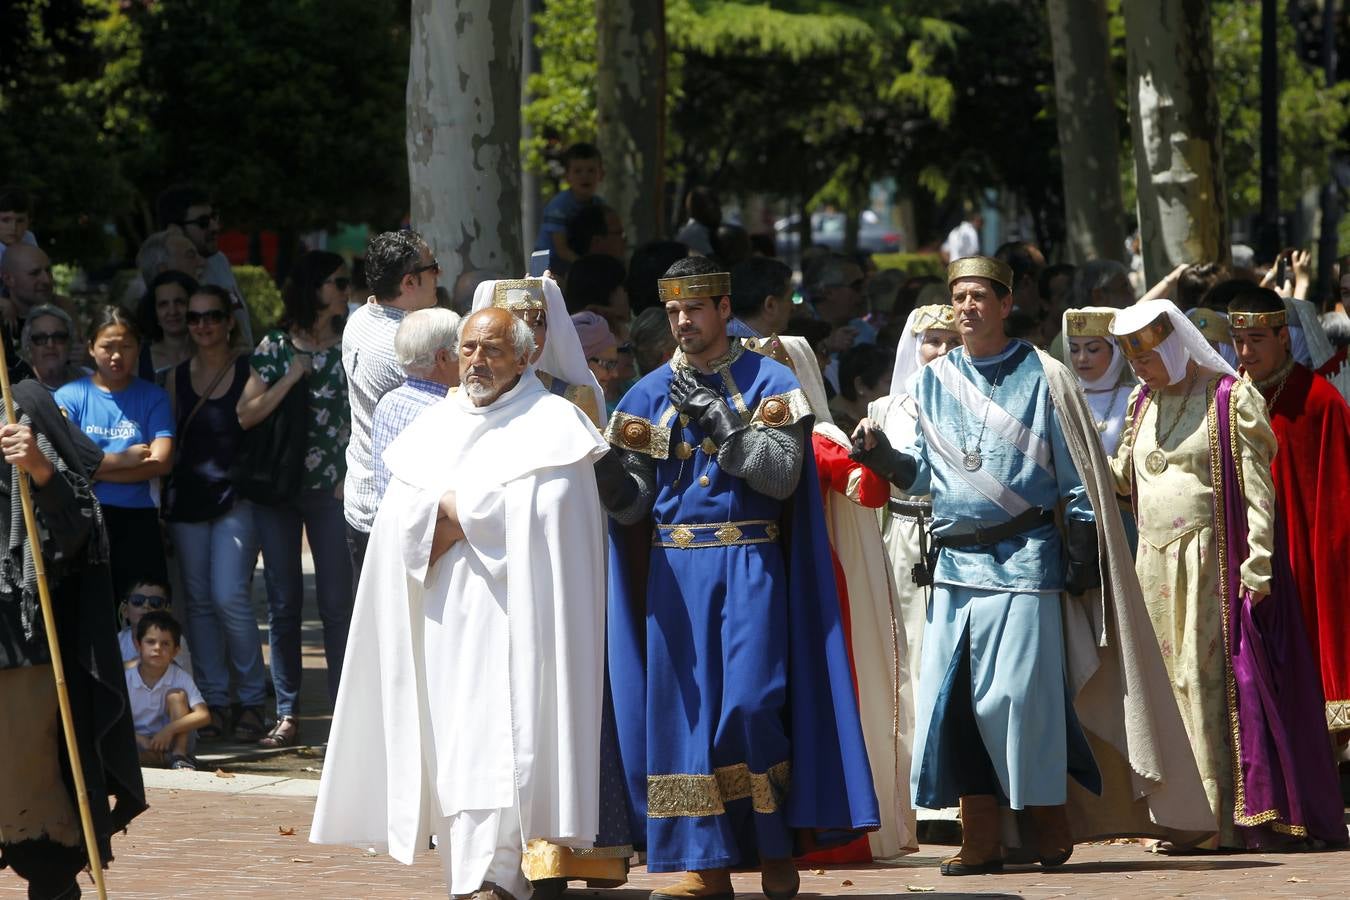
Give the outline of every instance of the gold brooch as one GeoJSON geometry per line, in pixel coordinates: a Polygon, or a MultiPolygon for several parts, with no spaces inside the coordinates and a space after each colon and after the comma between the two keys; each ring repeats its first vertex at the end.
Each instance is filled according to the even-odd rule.
{"type": "Polygon", "coordinates": [[[637,450],[644,450],[650,446],[652,437],[651,428],[648,423],[636,420],[630,420],[622,426],[620,433],[625,446],[637,450]]]}
{"type": "Polygon", "coordinates": [[[761,411],[761,417],[764,422],[771,427],[780,427],[788,421],[790,414],[789,406],[784,400],[775,397],[765,401],[761,411]]]}

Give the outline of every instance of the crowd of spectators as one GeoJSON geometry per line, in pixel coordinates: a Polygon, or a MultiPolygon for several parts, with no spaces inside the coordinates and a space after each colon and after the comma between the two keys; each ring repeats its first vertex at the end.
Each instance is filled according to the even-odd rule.
{"type": "MultiPolygon", "coordinates": [[[[51,391],[64,413],[105,452],[95,487],[106,526],[130,686],[161,707],[140,717],[143,757],[180,768],[191,768],[194,742],[228,738],[282,748],[300,741],[302,552],[312,556],[330,699],[336,696],[364,549],[389,477],[381,453],[408,423],[458,383],[457,331],[480,283],[507,274],[468,269],[446,287],[432,246],[413,230],[380,233],[353,267],[340,255],[316,249],[299,254],[285,281],[282,317],[256,339],[247,305],[218,242],[220,220],[208,192],[183,184],[166,190],[157,202],[157,228],[135,253],[136,275],[119,303],[86,313],[55,291],[51,262],[31,229],[31,199],[22,189],[0,188],[0,329],[12,378],[33,377],[51,391]],[[258,556],[262,556],[271,665],[265,666],[250,590],[258,556]]],[[[895,349],[911,309],[950,300],[942,278],[875,267],[868,256],[804,247],[799,272],[773,257],[774,242],[723,219],[719,198],[707,187],[690,190],[675,238],[645,242],[629,253],[621,216],[601,199],[605,167],[596,147],[579,143],[564,156],[566,187],[544,209],[535,249],[546,252],[588,363],[611,408],[637,378],[668,361],[675,348],[656,282],[678,258],[711,256],[732,272],[732,332],[744,339],[789,333],[805,338],[818,355],[834,420],[846,433],[889,388],[895,349]]],[[[1184,310],[1223,310],[1236,285],[1287,275],[1279,290],[1300,299],[1310,283],[1308,254],[1292,253],[1267,271],[1212,262],[1180,267],[1146,292],[1129,266],[1111,259],[1051,264],[1032,243],[1015,240],[995,250],[1014,272],[1012,334],[1058,351],[1061,314],[1070,307],[1131,305],[1140,296],[1169,296],[1184,310]]],[[[981,251],[982,219],[971,210],[943,244],[946,259],[981,251]]],[[[1350,343],[1350,319],[1332,312],[1327,331],[1339,346],[1350,343]]],[[[1340,300],[1350,300],[1350,260],[1341,260],[1340,300]]]]}

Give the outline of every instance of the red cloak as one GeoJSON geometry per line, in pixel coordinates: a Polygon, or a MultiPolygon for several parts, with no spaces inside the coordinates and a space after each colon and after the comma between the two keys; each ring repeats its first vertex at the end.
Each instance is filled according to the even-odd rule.
{"type": "Polygon", "coordinates": [[[1317,659],[1326,698],[1326,715],[1329,731],[1350,730],[1350,579],[1346,575],[1346,561],[1350,559],[1350,526],[1345,515],[1350,499],[1350,407],[1329,380],[1295,363],[1281,390],[1275,383],[1263,391],[1268,403],[1276,397],[1269,414],[1279,448],[1272,467],[1279,515],[1287,538],[1288,550],[1311,647],[1317,659]]]}

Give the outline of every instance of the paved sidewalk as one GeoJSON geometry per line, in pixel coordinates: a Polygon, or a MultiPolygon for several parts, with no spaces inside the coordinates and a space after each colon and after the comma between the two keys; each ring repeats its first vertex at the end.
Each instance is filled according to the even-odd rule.
{"type": "MultiPolygon", "coordinates": [[[[412,867],[357,849],[315,846],[307,841],[314,805],[313,796],[274,796],[278,793],[313,794],[315,781],[254,776],[217,777],[214,773],[155,772],[150,774],[150,811],[134,822],[129,833],[114,839],[116,860],[107,878],[110,897],[151,900],[279,896],[299,898],[430,898],[447,896],[440,861],[435,853],[421,853],[412,867]]],[[[956,879],[939,877],[936,865],[952,848],[931,845],[897,865],[803,871],[803,896],[873,898],[926,893],[941,897],[1217,898],[1246,896],[1303,897],[1350,897],[1350,852],[1171,858],[1147,854],[1137,844],[1081,845],[1068,865],[1049,873],[1032,867],[1003,875],[956,879]]],[[[637,869],[628,888],[607,891],[575,890],[569,896],[617,900],[644,900],[648,891],[671,878],[637,869]]],[[[0,898],[22,898],[21,882],[10,873],[0,871],[0,898]]],[[[737,889],[747,897],[758,896],[758,878],[752,874],[736,876],[737,889]]],[[[86,880],[86,898],[94,895],[86,880]]]]}

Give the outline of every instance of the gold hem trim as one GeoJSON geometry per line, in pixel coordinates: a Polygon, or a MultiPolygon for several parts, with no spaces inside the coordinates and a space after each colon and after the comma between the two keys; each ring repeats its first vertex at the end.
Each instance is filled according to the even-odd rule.
{"type": "Polygon", "coordinates": [[[790,782],[790,761],[783,761],[772,766],[764,773],[754,773],[745,762],[718,768],[710,775],[688,774],[649,775],[647,781],[648,818],[703,817],[725,814],[726,803],[750,798],[754,812],[765,814],[777,813],[784,804],[790,782]]]}

